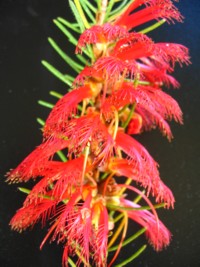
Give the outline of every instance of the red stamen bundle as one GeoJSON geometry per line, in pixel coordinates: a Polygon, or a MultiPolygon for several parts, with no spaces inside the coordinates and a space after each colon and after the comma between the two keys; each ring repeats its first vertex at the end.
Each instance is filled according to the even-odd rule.
{"type": "MultiPolygon", "coordinates": [[[[79,73],[75,79],[69,78],[68,84],[72,83],[71,90],[58,101],[53,108],[43,127],[43,142],[15,169],[8,173],[7,178],[9,182],[26,182],[32,179],[37,179],[36,185],[30,190],[21,187],[21,191],[28,193],[22,208],[18,210],[10,223],[12,228],[21,232],[41,220],[44,226],[47,220],[51,222],[49,230],[41,245],[48,239],[52,241],[56,240],[64,245],[63,266],[88,266],[92,265],[100,267],[111,266],[125,244],[129,219],[134,221],[142,226],[150,243],[157,250],[162,250],[165,246],[169,245],[171,234],[158,218],[155,208],[162,206],[167,208],[174,207],[174,198],[172,193],[159,176],[158,165],[146,150],[132,135],[158,127],[165,136],[171,141],[172,135],[168,121],[173,119],[177,122],[182,123],[182,113],[178,103],[161,88],[163,85],[177,87],[178,83],[171,75],[177,62],[181,65],[190,63],[187,48],[181,45],[172,43],[156,43],[144,33],[154,29],[165,20],[169,22],[182,21],[182,16],[170,0],[148,0],[123,1],[120,6],[113,1],[97,1],[98,8],[94,7],[89,1],[80,1],[74,0],[70,5],[77,19],[78,24],[70,24],[61,18],[56,21],[61,30],[67,25],[77,33],[81,33],[76,43],[76,56],[85,66],[72,60],[68,63],[79,73]],[[159,22],[139,32],[134,28],[155,19],[159,22]],[[137,197],[135,201],[129,200],[125,189],[133,192],[137,197]],[[150,194],[154,197],[157,204],[153,205],[148,198],[150,194]],[[140,197],[146,202],[147,207],[138,204],[140,197]],[[78,259],[75,265],[70,257],[77,255],[78,259]],[[145,193],[137,189],[138,185],[145,189],[145,193]],[[109,251],[116,251],[110,260],[109,251]],[[89,24],[84,11],[93,22],[89,24]],[[126,182],[122,183],[121,176],[127,178],[126,182]],[[56,153],[60,156],[61,161],[56,158],[56,153]],[[117,246],[112,246],[117,242],[117,246]]],[[[73,44],[75,39],[67,29],[68,37],[73,44]]],[[[61,54],[58,46],[51,39],[51,44],[61,54]]],[[[46,63],[46,67],[58,76],[51,66],[46,63]]],[[[59,76],[63,80],[68,78],[59,76]]],[[[143,251],[145,246],[138,251],[143,251]]]]}

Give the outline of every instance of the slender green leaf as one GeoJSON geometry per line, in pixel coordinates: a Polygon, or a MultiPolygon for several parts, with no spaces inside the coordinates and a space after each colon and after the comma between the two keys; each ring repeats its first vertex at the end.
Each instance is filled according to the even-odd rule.
{"type": "Polygon", "coordinates": [[[66,84],[70,86],[71,86],[71,83],[67,80],[69,79],[66,79],[65,75],[64,75],[49,63],[47,61],[43,60],[42,63],[45,67],[59,79],[65,83],[66,84]]]}
{"type": "Polygon", "coordinates": [[[83,23],[86,29],[90,28],[90,24],[88,22],[84,12],[82,8],[83,6],[80,2],[80,0],[74,0],[74,2],[80,17],[81,17],[83,23]]]}
{"type": "Polygon", "coordinates": [[[41,100],[39,100],[38,103],[39,105],[52,109],[54,106],[54,104],[41,100]]]}
{"type": "MultiPolygon", "coordinates": [[[[161,204],[156,204],[152,206],[156,209],[163,208],[166,206],[166,203],[159,203],[161,204]]],[[[152,208],[148,206],[141,206],[140,208],[136,208],[136,210],[152,210],[152,208]]]]}
{"type": "MultiPolygon", "coordinates": [[[[118,222],[118,221],[125,216],[123,215],[125,214],[121,213],[116,217],[114,219],[114,223],[118,222]]],[[[113,213],[113,215],[114,215],[114,214],[113,213]]]]}
{"type": "MultiPolygon", "coordinates": [[[[78,41],[68,30],[65,26],[61,24],[58,20],[54,19],[53,21],[58,28],[62,31],[64,35],[68,38],[69,42],[76,46],[78,42],[78,41]]],[[[83,50],[84,54],[85,53],[90,59],[91,57],[90,53],[86,50],[83,50]]]]}
{"type": "Polygon", "coordinates": [[[130,257],[121,263],[117,265],[114,266],[116,267],[120,267],[127,266],[127,264],[134,260],[136,258],[146,249],[147,245],[143,245],[141,248],[130,257]]]}
{"type": "Polygon", "coordinates": [[[82,1],[80,1],[83,8],[85,12],[93,23],[95,23],[95,18],[86,4],[86,2],[81,0],[82,1]]]}
{"type": "MultiPolygon", "coordinates": [[[[26,194],[30,194],[31,190],[30,190],[26,188],[18,187],[18,191],[19,190],[24,193],[26,194]]],[[[42,198],[41,197],[45,199],[52,199],[52,197],[47,195],[38,194],[38,197],[42,198]]]]}
{"type": "Polygon", "coordinates": [[[116,206],[111,204],[107,204],[107,207],[111,209],[118,210],[122,210],[126,211],[137,210],[137,208],[130,207],[116,206]]]}
{"type": "Polygon", "coordinates": [[[130,111],[127,119],[123,125],[123,127],[125,130],[128,125],[133,115],[136,105],[137,104],[133,104],[130,111]]]}
{"type": "Polygon", "coordinates": [[[165,23],[166,21],[167,20],[163,19],[150,26],[140,31],[140,33],[146,34],[147,33],[154,30],[155,29],[159,27],[165,23]]]}
{"type": "Polygon", "coordinates": [[[77,266],[72,260],[69,256],[68,258],[68,262],[71,266],[72,267],[76,267],[77,266]]]}
{"type": "Polygon", "coordinates": [[[78,54],[76,56],[84,65],[88,65],[88,62],[82,55],[78,54]]]}
{"type": "Polygon", "coordinates": [[[108,21],[111,21],[115,19],[123,13],[133,1],[136,1],[134,0],[129,1],[131,0],[126,0],[124,1],[115,9],[111,12],[110,13],[110,18],[109,16],[108,21]]]}
{"type": "MultiPolygon", "coordinates": [[[[143,228],[141,229],[134,234],[132,236],[128,238],[123,242],[122,247],[126,246],[127,245],[136,239],[146,231],[146,228],[143,228]]],[[[115,246],[114,246],[108,249],[108,252],[115,251],[118,249],[118,245],[117,245],[115,246]]]]}
{"type": "Polygon", "coordinates": [[[45,121],[43,119],[39,118],[36,119],[38,123],[42,126],[46,125],[45,124],[45,121]]]}
{"type": "Polygon", "coordinates": [[[84,2],[90,9],[90,10],[94,12],[95,15],[97,12],[97,8],[94,7],[90,2],[91,1],[85,0],[81,0],[81,2],[84,2]]]}
{"type": "Polygon", "coordinates": [[[143,190],[141,195],[139,195],[132,201],[137,204],[143,197],[142,198],[142,194],[145,194],[145,190],[143,190]]]}
{"type": "Polygon", "coordinates": [[[138,81],[138,84],[145,85],[150,85],[150,82],[146,81],[138,81]]]}
{"type": "Polygon", "coordinates": [[[101,8],[101,1],[103,0],[95,0],[97,4],[98,12],[101,8]]]}
{"type": "Polygon", "coordinates": [[[18,190],[26,194],[28,194],[32,191],[30,190],[25,188],[19,187],[18,186],[18,190]]]}
{"type": "Polygon", "coordinates": [[[66,63],[70,66],[78,73],[83,69],[83,66],[76,62],[71,58],[64,52],[60,48],[57,44],[53,39],[49,37],[48,40],[51,45],[55,50],[62,58],[66,63]]]}
{"type": "Polygon", "coordinates": [[[66,28],[63,24],[58,21],[59,20],[54,19],[53,21],[56,26],[61,30],[68,39],[70,43],[71,43],[76,46],[78,42],[78,40],[70,33],[68,29],[66,29],[66,28]]]}
{"type": "MultiPolygon", "coordinates": [[[[130,211],[132,210],[136,211],[137,210],[151,210],[152,208],[148,206],[135,207],[131,207],[117,206],[111,204],[107,204],[107,207],[111,209],[118,210],[130,211]]],[[[160,203],[162,204],[157,204],[153,205],[155,209],[157,209],[165,207],[166,204],[164,203],[160,203]]]]}
{"type": "Polygon", "coordinates": [[[48,92],[51,93],[49,94],[59,99],[63,97],[63,95],[58,93],[59,92],[53,91],[48,92]]]}
{"type": "Polygon", "coordinates": [[[110,13],[112,9],[114,4],[115,4],[115,0],[110,0],[108,5],[106,9],[106,13],[104,21],[106,22],[107,18],[108,18],[110,13]]]}
{"type": "Polygon", "coordinates": [[[67,79],[72,83],[73,82],[75,78],[73,76],[66,74],[64,75],[66,78],[67,79]]]}
{"type": "Polygon", "coordinates": [[[59,17],[58,16],[57,21],[61,22],[61,23],[74,31],[78,33],[81,33],[80,29],[76,27],[78,26],[77,22],[76,24],[70,22],[63,18],[59,17]]]}
{"type": "Polygon", "coordinates": [[[66,162],[67,160],[67,159],[63,152],[61,151],[60,151],[56,152],[56,153],[63,162],[66,162]]]}
{"type": "Polygon", "coordinates": [[[85,26],[80,16],[79,11],[78,11],[76,6],[73,1],[69,0],[69,4],[72,11],[78,24],[81,31],[82,33],[85,29],[85,26]]]}

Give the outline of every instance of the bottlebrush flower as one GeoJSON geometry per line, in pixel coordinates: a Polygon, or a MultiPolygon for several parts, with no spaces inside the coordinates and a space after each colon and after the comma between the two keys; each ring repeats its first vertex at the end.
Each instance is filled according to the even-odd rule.
{"type": "MultiPolygon", "coordinates": [[[[54,106],[47,119],[43,124],[43,142],[13,170],[7,174],[7,182],[27,182],[31,179],[37,179],[37,183],[31,190],[22,188],[19,189],[28,194],[22,206],[10,221],[11,228],[21,232],[41,220],[43,227],[49,220],[51,223],[48,232],[41,244],[41,248],[48,239],[64,245],[63,259],[63,266],[87,266],[91,265],[99,267],[112,266],[123,247],[135,238],[126,239],[129,219],[142,226],[150,243],[157,251],[161,250],[170,243],[171,235],[169,231],[159,219],[155,207],[173,208],[175,200],[172,192],[161,180],[158,168],[158,164],[149,153],[132,135],[158,127],[168,139],[172,140],[172,134],[168,121],[174,120],[182,124],[182,112],[178,104],[173,98],[163,91],[162,85],[178,87],[179,83],[172,75],[176,62],[181,65],[190,63],[188,49],[182,45],[174,43],[155,43],[146,33],[161,24],[163,18],[169,22],[182,21],[182,16],[170,0],[148,0],[122,1],[123,11],[112,1],[98,1],[97,8],[87,1],[80,2],[76,0],[69,2],[78,23],[70,23],[61,18],[55,19],[56,24],[76,47],[75,52],[78,62],[72,60],[68,62],[77,73],[77,78],[62,74],[48,63],[43,61],[44,65],[61,80],[71,86],[71,91],[63,96],[53,91],[54,96],[60,99],[54,106]],[[152,20],[158,20],[158,23],[139,32],[136,27],[152,20]],[[129,200],[126,190],[131,191],[136,197],[134,201],[129,200]],[[65,26],[81,36],[78,40],[65,26]],[[147,206],[138,205],[140,198],[147,202],[147,206]],[[157,204],[153,205],[148,196],[154,197],[157,204]],[[73,255],[79,258],[75,265],[72,259],[73,255]],[[144,189],[145,193],[137,189],[138,185],[144,189]],[[110,260],[110,251],[116,251],[110,260]],[[96,19],[92,14],[97,10],[96,19]],[[91,20],[90,24],[85,12],[91,20]],[[125,177],[126,181],[122,182],[125,177]]],[[[70,57],[63,52],[51,38],[50,43],[57,52],[68,61],[70,57]]],[[[143,246],[132,258],[139,254],[147,246],[143,246]]]]}
{"type": "Polygon", "coordinates": [[[137,0],[130,4],[129,6],[121,16],[116,20],[115,25],[121,25],[125,26],[129,30],[137,26],[152,20],[161,18],[166,20],[170,22],[174,22],[174,20],[180,21],[181,23],[183,18],[177,8],[173,5],[172,1],[168,0],[137,0]],[[140,6],[144,4],[144,8],[138,11],[135,10],[140,6]]]}
{"type": "Polygon", "coordinates": [[[152,245],[157,251],[162,250],[165,246],[169,245],[171,237],[171,234],[168,229],[164,226],[162,222],[157,220],[156,216],[152,213],[146,210],[140,210],[141,206],[130,201],[125,199],[120,199],[120,204],[127,208],[132,208],[133,210],[128,211],[128,217],[133,220],[140,224],[147,229],[146,231],[146,235],[152,245]]]}

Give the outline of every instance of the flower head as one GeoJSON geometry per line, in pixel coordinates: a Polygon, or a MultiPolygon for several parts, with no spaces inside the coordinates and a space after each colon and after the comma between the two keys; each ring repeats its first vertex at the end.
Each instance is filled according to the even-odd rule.
{"type": "MultiPolygon", "coordinates": [[[[20,188],[21,191],[28,193],[23,205],[9,222],[13,230],[23,231],[41,220],[43,226],[50,220],[50,227],[47,234],[41,244],[41,248],[48,239],[64,245],[63,259],[63,266],[68,266],[68,262],[72,262],[71,256],[77,256],[78,260],[74,266],[88,266],[92,264],[99,267],[106,267],[109,258],[109,251],[116,251],[108,266],[112,265],[122,249],[131,239],[126,239],[129,219],[140,225],[145,233],[149,242],[158,252],[170,243],[171,235],[169,231],[159,219],[155,207],[173,208],[175,200],[172,191],[161,181],[157,163],[143,145],[132,136],[157,127],[170,141],[173,136],[168,122],[172,120],[182,124],[182,112],[177,102],[163,90],[162,85],[178,88],[179,83],[172,75],[176,62],[181,65],[190,63],[188,49],[182,45],[174,43],[156,43],[149,37],[145,33],[161,24],[160,19],[170,22],[182,21],[182,16],[170,0],[135,0],[130,3],[122,2],[123,12],[113,2],[101,1],[95,19],[92,12],[97,9],[85,1],[75,1],[70,3],[77,19],[77,24],[71,24],[61,19],[57,21],[60,28],[76,46],[75,52],[79,63],[72,60],[70,63],[78,75],[73,78],[68,75],[63,75],[47,64],[48,68],[58,77],[72,86],[71,91],[61,97],[55,92],[56,97],[60,98],[53,108],[43,126],[43,142],[13,170],[7,174],[7,181],[12,182],[28,182],[31,178],[38,180],[32,190],[20,188]],[[158,24],[149,27],[139,32],[136,27],[158,19],[158,24]],[[77,42],[72,33],[65,29],[61,22],[75,32],[81,34],[77,42]],[[131,201],[129,196],[126,189],[136,196],[135,200],[131,201]],[[84,10],[86,10],[93,23],[88,22],[84,10]],[[155,198],[156,206],[149,199],[149,195],[155,198]],[[138,203],[141,199],[146,202],[147,206],[138,203]],[[143,188],[145,192],[139,191],[138,186],[143,188]]],[[[69,58],[52,42],[55,49],[65,58],[69,58]]]]}

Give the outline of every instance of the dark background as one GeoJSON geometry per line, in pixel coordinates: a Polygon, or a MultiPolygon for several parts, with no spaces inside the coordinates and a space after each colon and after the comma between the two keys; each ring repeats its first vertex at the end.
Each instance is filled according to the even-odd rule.
{"type": "MultiPolygon", "coordinates": [[[[20,207],[25,196],[17,190],[17,185],[8,186],[5,182],[4,174],[11,168],[15,168],[25,156],[32,151],[34,147],[41,142],[41,133],[35,118],[40,117],[45,118],[49,111],[37,104],[37,99],[54,100],[47,94],[51,90],[57,90],[64,94],[67,87],[51,75],[40,63],[41,59],[46,59],[65,73],[71,70],[59,58],[47,42],[47,37],[51,36],[67,51],[73,51],[66,39],[52,23],[52,19],[58,16],[62,16],[66,18],[72,17],[71,12],[68,7],[67,1],[63,0],[0,0],[0,108],[1,136],[0,140],[1,146],[1,160],[0,169],[1,173],[0,190],[0,266],[5,267],[15,266],[20,267],[57,267],[61,266],[62,247],[55,244],[46,244],[41,252],[39,246],[45,234],[45,230],[40,230],[40,225],[35,227],[33,231],[27,231],[22,234],[11,231],[8,224],[15,211],[20,207]]],[[[200,1],[190,0],[177,4],[185,19],[184,24],[166,25],[156,31],[156,41],[165,41],[181,43],[189,47],[192,60],[192,65],[177,70],[175,75],[182,85],[180,89],[170,92],[177,99],[184,112],[184,126],[172,124],[172,128],[175,139],[170,143],[157,131],[143,134],[139,139],[146,146],[150,153],[160,164],[161,175],[166,183],[172,190],[176,198],[175,210],[171,211],[164,210],[160,212],[161,218],[173,233],[173,239],[169,247],[162,252],[157,253],[150,247],[134,262],[128,266],[147,267],[200,267],[200,261],[200,142],[199,138],[200,128],[200,91],[200,48],[200,25],[199,21],[200,11],[200,1]]],[[[135,244],[129,246],[121,256],[120,261],[129,253],[137,249],[135,244]]],[[[141,238],[139,242],[143,244],[146,240],[141,238]]]]}

